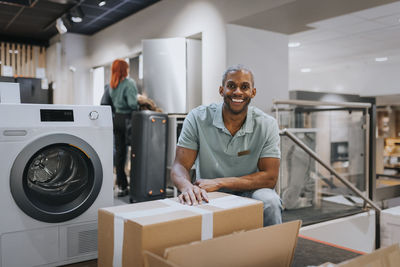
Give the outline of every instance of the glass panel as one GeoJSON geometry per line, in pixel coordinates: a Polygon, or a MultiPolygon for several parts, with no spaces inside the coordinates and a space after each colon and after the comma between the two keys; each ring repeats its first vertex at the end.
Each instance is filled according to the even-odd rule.
{"type": "MultiPolygon", "coordinates": [[[[280,128],[285,128],[317,154],[319,158],[337,171],[341,176],[349,181],[360,190],[366,194],[365,157],[366,142],[365,117],[361,110],[353,110],[318,107],[302,108],[296,106],[280,110],[278,116],[280,128]]],[[[315,223],[357,213],[362,210],[363,202],[361,198],[355,197],[353,192],[334,176],[287,136],[281,136],[281,163],[279,183],[279,187],[284,209],[283,220],[288,221],[296,219],[302,219],[304,225],[315,223]]]]}
{"type": "MultiPolygon", "coordinates": [[[[283,136],[281,140],[281,150],[282,154],[281,167],[281,198],[286,209],[292,209],[312,206],[314,202],[315,188],[315,180],[312,175],[316,170],[316,165],[314,160],[303,150],[291,140],[287,137],[283,136]]],[[[294,133],[297,137],[312,148],[315,147],[315,140],[316,132],[304,129],[294,133]]]]}
{"type": "Polygon", "coordinates": [[[30,160],[25,170],[26,183],[24,186],[26,192],[30,199],[35,199],[35,202],[45,203],[46,205],[58,205],[68,203],[74,200],[83,194],[87,193],[88,189],[92,187],[93,183],[93,175],[92,166],[90,161],[85,153],[75,147],[63,144],[59,144],[46,147],[36,153],[30,160]]]}

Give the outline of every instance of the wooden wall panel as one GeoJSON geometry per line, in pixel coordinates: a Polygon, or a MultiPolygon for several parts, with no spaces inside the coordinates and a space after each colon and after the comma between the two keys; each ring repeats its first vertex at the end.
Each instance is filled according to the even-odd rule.
{"type": "Polygon", "coordinates": [[[9,43],[6,43],[6,51],[5,49],[6,55],[6,61],[5,66],[10,66],[11,62],[10,61],[10,52],[9,54],[10,47],[9,43]]]}
{"type": "Polygon", "coordinates": [[[33,46],[32,61],[32,76],[35,77],[36,75],[36,71],[38,60],[38,46],[33,46]]]}
{"type": "Polygon", "coordinates": [[[36,72],[37,68],[46,68],[46,48],[44,47],[21,44],[10,43],[4,42],[0,42],[0,76],[4,75],[3,71],[3,67],[8,66],[12,68],[14,78],[15,77],[36,77],[36,72]]]}
{"type": "Polygon", "coordinates": [[[32,48],[29,44],[27,47],[27,77],[31,77],[32,75],[32,48]]]}
{"type": "Polygon", "coordinates": [[[3,75],[2,70],[5,63],[5,46],[4,42],[1,42],[0,49],[0,59],[1,63],[0,70],[0,75],[3,75]]]}
{"type": "Polygon", "coordinates": [[[16,68],[15,53],[15,45],[13,42],[11,45],[10,57],[11,55],[11,63],[12,71],[13,75],[16,75],[16,68]]]}
{"type": "Polygon", "coordinates": [[[21,60],[21,76],[26,76],[26,48],[25,44],[22,45],[21,60]]]}
{"type": "Polygon", "coordinates": [[[21,49],[20,44],[17,44],[16,51],[17,52],[16,57],[16,74],[17,76],[21,76],[21,49]]]}
{"type": "Polygon", "coordinates": [[[39,52],[39,58],[38,67],[41,68],[45,68],[46,66],[46,52],[45,47],[40,47],[39,52]]]}

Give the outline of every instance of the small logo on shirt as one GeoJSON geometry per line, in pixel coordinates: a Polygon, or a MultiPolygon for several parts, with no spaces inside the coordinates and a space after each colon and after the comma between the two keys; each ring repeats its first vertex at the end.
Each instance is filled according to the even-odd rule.
{"type": "Polygon", "coordinates": [[[240,156],[238,157],[250,154],[250,150],[244,150],[246,151],[242,151],[238,152],[238,156],[240,156]]]}

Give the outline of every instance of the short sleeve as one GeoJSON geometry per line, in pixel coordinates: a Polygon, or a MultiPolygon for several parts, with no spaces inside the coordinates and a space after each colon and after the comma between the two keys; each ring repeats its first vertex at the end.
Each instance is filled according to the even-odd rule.
{"type": "Polygon", "coordinates": [[[194,150],[198,150],[199,146],[198,130],[195,118],[195,112],[191,111],[186,117],[184,121],[183,125],[178,141],[177,146],[178,146],[194,150]]]}
{"type": "Polygon", "coordinates": [[[280,141],[279,130],[277,122],[274,119],[270,121],[267,130],[266,136],[266,140],[263,146],[263,148],[261,152],[260,158],[269,157],[276,158],[280,158],[281,155],[280,150],[280,141]]]}

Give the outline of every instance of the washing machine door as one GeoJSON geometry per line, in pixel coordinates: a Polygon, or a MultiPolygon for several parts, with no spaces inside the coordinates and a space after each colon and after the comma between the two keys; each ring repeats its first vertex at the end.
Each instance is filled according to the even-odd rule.
{"type": "Polygon", "coordinates": [[[21,151],[14,162],[11,170],[10,181],[11,192],[14,199],[23,212],[37,220],[51,223],[67,221],[77,217],[88,209],[96,199],[100,191],[102,183],[102,166],[99,158],[95,150],[86,142],[82,139],[72,135],[64,134],[52,134],[38,139],[32,142],[21,151]]]}

